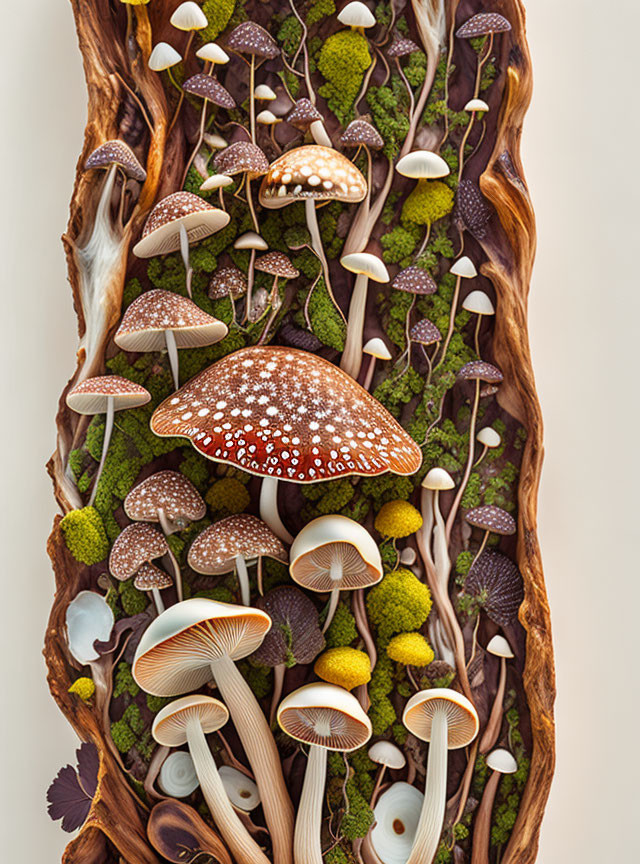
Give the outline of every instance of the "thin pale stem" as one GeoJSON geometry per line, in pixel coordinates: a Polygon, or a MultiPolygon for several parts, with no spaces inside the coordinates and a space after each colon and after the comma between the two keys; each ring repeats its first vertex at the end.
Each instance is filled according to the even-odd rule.
{"type": "Polygon", "coordinates": [[[273,667],[273,685],[271,701],[269,722],[272,727],[276,718],[277,708],[281,699],[284,686],[284,682],[286,673],[286,665],[283,663],[273,667]]]}
{"type": "Polygon", "coordinates": [[[250,65],[250,79],[249,83],[250,99],[250,120],[251,140],[254,145],[256,142],[256,132],[255,109],[255,54],[251,54],[250,65]]]}
{"type": "Polygon", "coordinates": [[[462,277],[457,275],[454,293],[452,299],[448,328],[446,336],[442,345],[440,358],[435,368],[436,369],[444,362],[447,352],[455,327],[455,320],[459,296],[462,277]]]}
{"type": "Polygon", "coordinates": [[[411,851],[406,864],[431,864],[436,853],[440,840],[445,813],[446,797],[448,742],[448,725],[447,716],[444,710],[435,711],[432,721],[426,775],[425,794],[422,808],[411,851]]]}
{"type": "Polygon", "coordinates": [[[261,486],[259,507],[260,515],[262,519],[280,539],[289,544],[293,543],[293,537],[284,525],[279,515],[277,498],[278,494],[278,482],[277,478],[271,477],[263,477],[261,486]]]}
{"type": "Polygon", "coordinates": [[[323,747],[312,745],[309,750],[308,763],[306,769],[295,828],[294,841],[294,856],[295,864],[322,864],[323,860],[321,843],[322,813],[327,767],[327,750],[323,747]]]}
{"type": "Polygon", "coordinates": [[[179,231],[180,237],[180,250],[186,273],[185,281],[187,292],[190,299],[192,296],[192,277],[193,271],[190,263],[189,242],[188,235],[183,223],[181,223],[179,231]]]}
{"type": "Polygon", "coordinates": [[[459,161],[458,176],[458,182],[461,179],[465,160],[465,149],[467,142],[475,121],[475,117],[476,111],[471,112],[471,116],[460,144],[458,156],[459,161]]]}
{"type": "Polygon", "coordinates": [[[247,173],[246,180],[245,193],[252,219],[255,231],[259,234],[259,226],[257,216],[256,214],[252,196],[251,183],[251,178],[247,173]]]}
{"type": "Polygon", "coordinates": [[[157,613],[160,614],[165,611],[165,607],[159,589],[153,588],[151,593],[153,598],[157,613]]]}
{"type": "Polygon", "coordinates": [[[115,403],[114,399],[111,395],[107,401],[107,408],[105,420],[105,427],[101,457],[89,501],[89,506],[93,505],[97,494],[100,478],[103,471],[109,447],[113,428],[115,411],[115,403]]]}
{"type": "Polygon", "coordinates": [[[498,738],[502,723],[504,698],[506,690],[507,669],[505,657],[500,657],[500,672],[498,686],[488,721],[483,734],[480,740],[479,749],[481,754],[487,753],[495,744],[498,738]]]}
{"type": "Polygon", "coordinates": [[[179,364],[178,351],[174,332],[171,330],[166,330],[164,334],[168,357],[174,384],[175,389],[178,390],[180,385],[179,382],[179,364]]]}
{"type": "Polygon", "coordinates": [[[313,250],[321,262],[326,288],[332,302],[334,306],[346,324],[346,322],[343,314],[335,299],[331,286],[328,262],[326,258],[318,224],[315,202],[313,198],[306,198],[305,204],[306,223],[311,236],[311,245],[313,250]]]}
{"type": "Polygon", "coordinates": [[[486,49],[481,59],[478,61],[474,91],[474,98],[478,97],[480,90],[482,73],[483,69],[490,57],[493,46],[494,33],[490,33],[486,49]]]}
{"type": "Polygon", "coordinates": [[[475,328],[474,333],[474,343],[476,352],[478,359],[481,359],[480,349],[479,342],[479,336],[482,319],[483,315],[478,314],[475,328]]]}
{"type": "Polygon", "coordinates": [[[474,816],[474,823],[471,864],[489,864],[489,853],[491,829],[491,817],[496,795],[500,781],[501,774],[494,770],[486,784],[480,804],[474,816]]]}
{"type": "Polygon", "coordinates": [[[325,620],[322,628],[322,632],[325,633],[330,625],[335,613],[338,603],[341,589],[337,588],[331,592],[325,620]]]}
{"type": "Polygon", "coordinates": [[[369,390],[373,381],[376,365],[376,356],[371,355],[363,383],[364,390],[369,390]]]}
{"type": "Polygon", "coordinates": [[[475,430],[479,405],[480,391],[480,380],[476,378],[475,385],[475,391],[470,420],[469,433],[469,447],[468,456],[463,477],[446,520],[445,535],[447,544],[449,544],[453,527],[461,501],[465,491],[470,476],[475,454],[475,430]]]}
{"type": "Polygon", "coordinates": [[[245,560],[243,556],[239,554],[235,559],[236,568],[240,591],[242,605],[246,606],[250,606],[250,589],[248,572],[245,560]]]}

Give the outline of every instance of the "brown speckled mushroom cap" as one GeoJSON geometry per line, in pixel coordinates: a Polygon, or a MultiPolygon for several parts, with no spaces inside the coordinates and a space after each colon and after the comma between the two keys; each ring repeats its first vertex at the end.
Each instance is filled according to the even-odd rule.
{"type": "Polygon", "coordinates": [[[303,483],[352,475],[374,476],[388,472],[404,475],[414,474],[422,463],[422,451],[385,408],[347,374],[323,358],[300,350],[269,346],[259,346],[242,349],[223,358],[186,384],[157,408],[151,420],[152,431],[162,437],[180,436],[189,438],[196,449],[212,460],[234,465],[249,473],[303,483]]]}
{"type": "Polygon", "coordinates": [[[466,363],[458,372],[458,378],[462,380],[479,380],[486,383],[495,385],[503,382],[503,374],[497,367],[484,361],[477,360],[466,363]]]}
{"type": "Polygon", "coordinates": [[[392,285],[394,289],[408,293],[427,296],[433,294],[437,291],[437,285],[433,279],[427,271],[415,265],[411,265],[398,273],[394,279],[392,285]]]}
{"type": "Polygon", "coordinates": [[[66,397],[66,405],[78,414],[93,415],[103,413],[107,410],[109,398],[113,398],[115,411],[138,407],[147,404],[151,399],[150,393],[142,386],[120,376],[114,375],[96,377],[84,380],[70,390],[66,397]]]}
{"type": "Polygon", "coordinates": [[[297,128],[303,130],[308,129],[312,123],[324,120],[323,116],[308,98],[304,97],[295,102],[294,106],[286,117],[286,121],[297,128]]]}
{"type": "Polygon", "coordinates": [[[234,143],[217,153],[214,159],[214,163],[218,171],[230,176],[245,172],[252,178],[264,175],[269,170],[269,163],[263,151],[256,145],[247,141],[239,141],[234,143]]]}
{"type": "Polygon", "coordinates": [[[217,106],[228,109],[234,108],[236,104],[232,96],[219,82],[214,76],[204,73],[198,73],[185,81],[183,85],[183,90],[187,92],[200,97],[211,102],[217,106]]]}
{"type": "Polygon", "coordinates": [[[206,513],[206,505],[195,486],[181,473],[169,470],[164,470],[151,475],[131,489],[124,501],[124,509],[128,518],[136,521],[159,522],[158,510],[163,510],[170,522],[185,524],[202,519],[206,513]]]}
{"type": "Polygon", "coordinates": [[[188,555],[189,566],[197,572],[209,575],[217,575],[227,573],[235,569],[235,558],[239,556],[248,561],[261,557],[269,557],[286,563],[288,559],[287,551],[279,539],[263,521],[250,514],[237,514],[225,518],[206,528],[195,540],[191,546],[188,555]]]}
{"type": "Polygon", "coordinates": [[[160,531],[148,524],[140,522],[124,528],[113,544],[109,559],[109,569],[113,577],[123,582],[134,575],[144,563],[149,562],[166,554],[168,550],[166,539],[160,531]]]}
{"type": "Polygon", "coordinates": [[[392,42],[387,51],[387,55],[393,58],[406,56],[422,49],[412,40],[408,38],[397,38],[392,42]]]}
{"type": "Polygon", "coordinates": [[[134,587],[140,591],[147,592],[154,590],[163,590],[170,587],[174,584],[173,578],[167,573],[149,562],[145,562],[139,569],[136,574],[134,580],[134,587]]]}
{"type": "Polygon", "coordinates": [[[510,559],[498,552],[489,549],[480,555],[467,574],[463,591],[468,595],[475,597],[490,619],[503,628],[512,624],[516,621],[519,608],[524,598],[523,580],[517,565],[510,559]]]}
{"type": "Polygon", "coordinates": [[[493,33],[505,32],[511,30],[511,24],[505,17],[497,13],[492,12],[488,13],[480,13],[471,17],[456,31],[456,36],[460,38],[466,38],[468,39],[493,33]]]}
{"type": "Polygon", "coordinates": [[[356,119],[349,124],[340,138],[340,143],[347,147],[365,146],[374,150],[380,150],[384,145],[384,141],[379,133],[371,123],[363,119],[356,119]]]}
{"type": "Polygon", "coordinates": [[[365,178],[356,166],[342,154],[334,149],[315,144],[300,147],[287,152],[273,162],[262,182],[260,193],[260,202],[264,207],[273,209],[285,206],[292,202],[305,199],[326,200],[334,199],[350,203],[358,203],[366,198],[367,186],[365,178]]]}
{"type": "Polygon", "coordinates": [[[278,251],[272,251],[255,260],[255,269],[262,272],[285,279],[297,278],[300,274],[299,270],[295,268],[287,256],[278,251]]]}
{"type": "Polygon", "coordinates": [[[211,278],[208,288],[208,296],[212,299],[218,299],[231,296],[234,300],[247,293],[247,280],[244,274],[235,265],[218,269],[211,278]]]}
{"type": "Polygon", "coordinates": [[[85,170],[107,168],[114,164],[118,165],[129,177],[142,183],[148,175],[133,152],[127,144],[119,140],[110,140],[101,145],[93,151],[87,159],[84,166],[85,170]]]}
{"type": "Polygon", "coordinates": [[[137,257],[144,258],[171,253],[180,250],[180,225],[184,226],[190,243],[194,243],[219,231],[229,223],[231,217],[225,211],[213,207],[200,197],[192,193],[184,191],[173,193],[156,204],[148,217],[143,230],[142,237],[132,250],[137,257]]]}
{"type": "Polygon", "coordinates": [[[465,520],[471,525],[496,534],[507,536],[515,534],[516,530],[516,524],[514,518],[506,511],[494,505],[484,505],[472,509],[466,513],[465,520]]]}
{"type": "Polygon", "coordinates": [[[437,326],[433,322],[425,318],[416,323],[410,330],[410,340],[423,345],[428,346],[440,341],[442,338],[442,334],[437,326]]]}
{"type": "Polygon", "coordinates": [[[280,50],[276,42],[264,28],[252,21],[247,21],[236,26],[227,39],[227,46],[235,52],[271,59],[275,58],[280,54],[280,50]]]}
{"type": "Polygon", "coordinates": [[[320,630],[318,612],[314,603],[299,589],[292,586],[285,585],[277,587],[258,599],[254,605],[267,613],[273,622],[271,629],[258,649],[253,656],[258,662],[271,667],[283,664],[289,666],[311,663],[325,646],[325,639],[320,630]]]}
{"type": "Polygon", "coordinates": [[[114,337],[115,343],[125,351],[133,351],[146,352],[163,350],[166,346],[165,336],[166,330],[174,333],[176,347],[181,348],[200,347],[216,343],[226,336],[228,329],[225,324],[202,310],[191,300],[175,293],[159,289],[154,289],[142,294],[131,303],[124,315],[114,337]]]}

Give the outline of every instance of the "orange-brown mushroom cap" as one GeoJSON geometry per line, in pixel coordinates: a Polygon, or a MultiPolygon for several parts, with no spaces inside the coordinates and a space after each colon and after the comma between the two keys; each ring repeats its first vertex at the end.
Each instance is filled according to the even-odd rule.
{"type": "Polygon", "coordinates": [[[273,162],[262,182],[259,197],[260,202],[264,207],[272,209],[280,208],[294,201],[307,199],[322,200],[337,200],[349,203],[360,203],[367,195],[367,182],[358,168],[346,157],[334,149],[315,144],[303,146],[287,152],[273,162]]]}

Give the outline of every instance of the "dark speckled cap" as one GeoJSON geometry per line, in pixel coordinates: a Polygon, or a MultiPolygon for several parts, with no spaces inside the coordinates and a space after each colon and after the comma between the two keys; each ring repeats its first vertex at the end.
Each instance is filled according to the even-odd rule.
{"type": "Polygon", "coordinates": [[[129,177],[143,183],[147,176],[146,172],[129,146],[120,140],[110,140],[101,145],[92,152],[85,162],[85,170],[100,168],[108,168],[116,163],[129,177]]]}
{"type": "Polygon", "coordinates": [[[184,82],[183,89],[187,92],[205,99],[220,107],[231,109],[235,107],[235,101],[231,95],[217,80],[214,76],[203,73],[198,73],[184,82]]]}
{"type": "Polygon", "coordinates": [[[501,371],[495,366],[484,361],[476,360],[465,364],[458,372],[458,378],[462,380],[479,380],[486,383],[493,384],[498,384],[502,382],[504,377],[501,371]]]}
{"type": "Polygon", "coordinates": [[[400,271],[393,280],[392,287],[397,290],[417,295],[429,295],[434,294],[437,290],[437,285],[433,279],[427,271],[417,266],[413,265],[400,271]]]}
{"type": "Polygon", "coordinates": [[[381,149],[384,145],[384,140],[372,124],[362,119],[358,119],[353,121],[348,125],[340,139],[340,143],[348,147],[355,147],[363,145],[376,150],[381,149]]]}
{"type": "Polygon", "coordinates": [[[247,21],[238,25],[231,33],[227,41],[227,46],[237,52],[272,59],[280,54],[280,50],[276,42],[264,28],[252,21],[247,21]]]}
{"type": "Polygon", "coordinates": [[[437,326],[429,319],[425,318],[416,323],[411,329],[410,334],[410,341],[425,345],[430,345],[440,341],[442,338],[442,334],[437,326]]]}
{"type": "Polygon", "coordinates": [[[523,580],[517,565],[510,559],[498,552],[492,551],[484,551],[470,569],[466,579],[464,590],[466,594],[475,597],[490,619],[500,626],[509,626],[516,621],[519,608],[524,598],[523,580]]]}
{"type": "Polygon", "coordinates": [[[324,647],[325,641],[318,624],[318,613],[314,604],[302,591],[291,586],[282,586],[274,589],[256,601],[255,605],[269,615],[273,623],[263,642],[253,656],[259,662],[269,666],[311,663],[324,647]]]}
{"type": "Polygon", "coordinates": [[[511,25],[505,17],[497,13],[480,13],[467,20],[456,32],[456,36],[460,38],[473,38],[494,33],[505,32],[511,30],[511,25]]]}
{"type": "Polygon", "coordinates": [[[506,511],[494,505],[485,505],[471,509],[465,516],[466,521],[471,525],[493,533],[505,536],[511,535],[516,532],[516,523],[512,516],[506,511]]]}
{"type": "Polygon", "coordinates": [[[398,38],[390,46],[387,52],[387,56],[394,58],[402,57],[416,52],[420,50],[420,48],[413,40],[406,38],[398,38]]]}

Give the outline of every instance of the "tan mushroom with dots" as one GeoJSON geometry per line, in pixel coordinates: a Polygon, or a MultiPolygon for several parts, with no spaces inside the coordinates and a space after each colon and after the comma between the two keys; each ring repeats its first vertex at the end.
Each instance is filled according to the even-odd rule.
{"type": "Polygon", "coordinates": [[[145,523],[137,523],[125,527],[115,540],[109,558],[109,570],[112,576],[120,581],[125,581],[135,575],[142,565],[167,554],[168,548],[166,540],[162,533],[152,526],[145,523]]]}
{"type": "Polygon", "coordinates": [[[216,154],[214,161],[217,171],[229,176],[234,176],[238,174],[244,174],[245,184],[245,194],[252,218],[255,231],[259,232],[259,225],[253,202],[253,198],[251,190],[251,181],[266,174],[269,167],[267,158],[261,149],[254,142],[238,141],[216,154]]]}
{"type": "Polygon", "coordinates": [[[218,269],[213,275],[210,280],[207,293],[210,299],[216,300],[224,298],[228,298],[232,305],[234,323],[236,319],[235,300],[246,294],[248,285],[246,276],[236,266],[229,266],[218,269]]]}
{"type": "Polygon", "coordinates": [[[172,586],[174,582],[171,576],[150,562],[145,562],[136,573],[134,579],[134,587],[143,592],[151,592],[158,614],[162,613],[165,607],[160,594],[161,591],[172,586]]]}
{"type": "Polygon", "coordinates": [[[308,98],[302,97],[295,102],[294,106],[287,116],[286,121],[301,131],[310,133],[315,143],[319,145],[331,148],[333,145],[324,125],[324,120],[323,116],[308,98]]]}
{"type": "Polygon", "coordinates": [[[128,518],[136,521],[159,522],[166,536],[186,528],[189,523],[203,518],[206,513],[206,505],[199,492],[189,479],[179,472],[165,470],[154,473],[132,488],[125,499],[124,508],[128,518]]]}
{"type": "Polygon", "coordinates": [[[270,293],[270,301],[274,310],[279,309],[280,301],[278,293],[278,283],[280,279],[288,280],[296,278],[300,275],[300,271],[294,267],[289,258],[284,254],[278,251],[272,251],[255,260],[255,269],[266,274],[273,276],[273,281],[270,293]]]}
{"type": "Polygon", "coordinates": [[[118,140],[110,140],[101,145],[93,151],[87,159],[84,166],[85,170],[110,168],[114,166],[122,170],[125,175],[139,182],[144,182],[147,175],[145,170],[131,149],[125,142],[118,140]]]}
{"type": "Polygon", "coordinates": [[[517,529],[516,522],[509,512],[494,505],[482,505],[468,511],[465,516],[466,522],[470,525],[479,528],[484,531],[483,539],[474,559],[474,563],[484,550],[491,532],[503,536],[509,536],[515,534],[517,529]]]}

